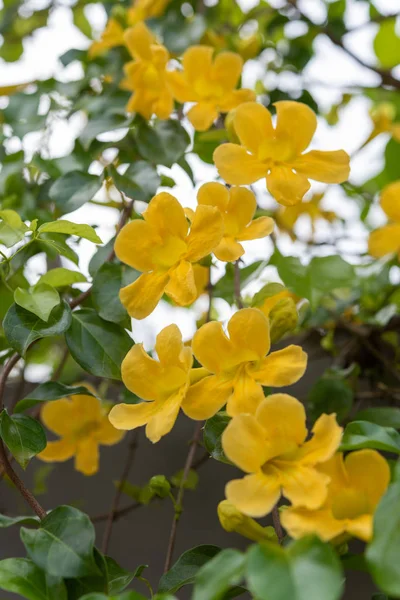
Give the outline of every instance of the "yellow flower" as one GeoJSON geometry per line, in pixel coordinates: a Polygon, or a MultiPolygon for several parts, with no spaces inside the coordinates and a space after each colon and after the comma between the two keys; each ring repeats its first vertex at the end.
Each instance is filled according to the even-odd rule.
{"type": "Polygon", "coordinates": [[[124,30],[122,26],[116,19],[110,18],[107,23],[106,27],[101,36],[100,40],[94,42],[89,49],[89,57],[93,58],[107,50],[117,46],[124,46],[124,30]]]}
{"type": "Polygon", "coordinates": [[[75,456],[75,466],[76,470],[86,475],[94,475],[99,469],[99,445],[113,445],[117,443],[123,438],[124,434],[113,427],[109,422],[107,412],[97,397],[86,395],[73,395],[73,396],[46,403],[41,410],[41,419],[48,429],[58,435],[60,439],[56,441],[49,441],[45,449],[37,457],[46,462],[63,462],[75,456]]]}
{"type": "Polygon", "coordinates": [[[224,234],[222,240],[213,253],[220,261],[235,261],[244,254],[244,247],[238,242],[261,238],[270,234],[274,227],[274,221],[269,217],[261,217],[252,221],[257,207],[256,198],[250,190],[240,187],[234,187],[230,189],[219,183],[212,182],[202,185],[199,190],[197,198],[199,205],[208,205],[217,207],[223,216],[224,226],[224,234]]]}
{"type": "Polygon", "coordinates": [[[298,219],[302,215],[307,215],[311,222],[312,234],[315,235],[315,223],[319,220],[324,220],[328,222],[333,222],[337,217],[335,212],[322,209],[320,205],[321,201],[324,196],[323,192],[318,194],[314,194],[310,200],[306,202],[302,202],[296,205],[287,207],[280,207],[275,215],[276,223],[280,229],[287,232],[294,241],[297,238],[293,231],[295,225],[298,219]]]}
{"type": "Polygon", "coordinates": [[[195,333],[192,344],[193,352],[198,361],[210,373],[190,387],[182,406],[185,413],[191,418],[201,420],[212,416],[226,404],[228,414],[232,416],[242,413],[254,413],[264,398],[262,386],[282,387],[295,383],[305,372],[308,357],[299,346],[292,345],[266,356],[270,349],[269,321],[257,308],[246,308],[239,311],[233,315],[227,326],[229,338],[225,335],[221,322],[211,322],[204,325],[195,333]]]}
{"type": "Polygon", "coordinates": [[[344,533],[368,541],[372,538],[373,514],[390,481],[390,469],[385,459],[375,450],[366,449],[350,453],[344,459],[342,453],[337,454],[324,464],[318,467],[319,471],[330,478],[330,483],[328,487],[328,496],[323,505],[315,510],[297,507],[291,507],[282,511],[281,518],[282,523],[292,538],[298,538],[310,534],[317,534],[322,540],[327,541],[337,538],[342,539],[344,533]]]}
{"type": "Polygon", "coordinates": [[[272,526],[263,527],[253,519],[242,513],[232,504],[226,500],[222,500],[217,507],[218,517],[222,528],[229,532],[236,532],[245,537],[255,542],[261,542],[266,540],[274,542],[278,541],[276,533],[272,526]]]}
{"type": "Polygon", "coordinates": [[[198,296],[193,265],[214,250],[221,240],[223,229],[222,216],[216,208],[209,206],[198,206],[194,214],[194,218],[188,234],[189,226],[183,209],[176,198],[163,191],[152,199],[143,215],[144,219],[136,219],[124,227],[116,238],[115,251],[118,258],[123,262],[143,273],[137,280],[120,290],[120,299],[130,315],[137,319],[143,319],[153,311],[160,300],[164,292],[181,307],[191,304],[198,296]]]}
{"type": "Polygon", "coordinates": [[[170,72],[168,76],[172,92],[176,100],[181,103],[192,102],[196,103],[189,111],[187,115],[194,128],[199,131],[205,131],[209,129],[217,118],[219,113],[225,113],[243,103],[255,99],[255,95],[253,91],[246,89],[235,90],[243,67],[243,60],[238,54],[231,52],[220,52],[213,61],[214,48],[207,46],[192,46],[187,49],[182,58],[183,72],[170,72]]]}
{"type": "Polygon", "coordinates": [[[304,153],[311,141],[317,126],[316,115],[307,105],[292,101],[280,101],[275,103],[277,115],[277,121],[274,129],[271,116],[267,108],[254,102],[245,103],[237,108],[234,117],[234,127],[242,145],[224,143],[214,151],[214,161],[222,178],[229,184],[238,185],[248,185],[266,176],[268,190],[280,204],[291,206],[300,202],[310,187],[309,179],[330,183],[340,183],[346,180],[349,174],[349,157],[345,151],[320,151],[314,150],[304,153]]]}
{"type": "Polygon", "coordinates": [[[381,133],[390,133],[393,138],[397,141],[400,141],[400,122],[395,122],[396,114],[396,108],[392,103],[383,102],[371,110],[370,114],[373,125],[373,129],[363,146],[367,144],[381,133]]]}
{"type": "Polygon", "coordinates": [[[307,441],[306,415],[303,405],[293,397],[286,394],[273,394],[262,401],[254,415],[248,414],[237,415],[229,423],[222,436],[222,446],[227,457],[237,466],[248,474],[244,478],[229,482],[225,488],[227,500],[233,504],[242,512],[252,517],[261,517],[269,513],[278,501],[282,494],[295,505],[313,509],[320,507],[326,499],[329,476],[317,470],[315,465],[327,461],[334,453],[340,444],[342,429],[337,423],[334,415],[322,415],[316,422],[313,428],[313,438],[307,441]]]}
{"type": "Polygon", "coordinates": [[[122,88],[133,92],[126,108],[127,112],[136,112],[142,115],[145,119],[149,119],[154,114],[161,119],[168,119],[173,109],[173,98],[167,83],[167,73],[166,68],[170,57],[166,48],[156,42],[155,38],[144,23],[140,22],[133,27],[126,30],[124,34],[124,40],[127,47],[134,60],[127,63],[124,67],[126,77],[121,83],[122,88]]]}
{"type": "Polygon", "coordinates": [[[257,300],[257,295],[255,296],[253,305],[263,312],[269,318],[272,310],[283,300],[288,299],[292,299],[295,304],[299,301],[299,297],[294,294],[287,289],[281,284],[275,282],[266,285],[263,292],[264,297],[260,301],[260,303],[256,302],[257,300]]]}
{"type": "Polygon", "coordinates": [[[382,191],[380,203],[383,210],[392,222],[384,226],[379,228],[371,233],[369,239],[369,253],[376,258],[384,256],[393,252],[397,252],[400,259],[400,180],[387,185],[382,191]]]}
{"type": "Polygon", "coordinates": [[[167,5],[169,4],[170,0],[134,0],[132,7],[128,9],[128,25],[134,25],[139,22],[152,18],[160,17],[164,12],[167,5]]]}
{"type": "Polygon", "coordinates": [[[157,442],[173,428],[183,399],[190,382],[190,376],[193,359],[191,348],[183,345],[181,332],[176,325],[172,324],[165,328],[158,334],[155,347],[159,360],[154,360],[145,351],[142,344],[134,345],[123,360],[121,368],[123,382],[129,390],[146,401],[138,404],[119,404],[113,407],[109,416],[111,424],[118,429],[129,430],[146,425],[146,435],[153,443],[157,442]]]}

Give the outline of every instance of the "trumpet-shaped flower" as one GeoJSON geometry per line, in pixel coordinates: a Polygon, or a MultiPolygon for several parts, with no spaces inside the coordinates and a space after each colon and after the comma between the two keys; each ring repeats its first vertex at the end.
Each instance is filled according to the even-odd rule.
{"type": "Polygon", "coordinates": [[[170,1],[171,0],[134,0],[132,7],[128,9],[127,14],[128,25],[134,25],[139,22],[152,18],[156,18],[162,15],[170,1]]]}
{"type": "Polygon", "coordinates": [[[121,24],[115,18],[110,18],[108,21],[100,39],[93,42],[89,49],[89,55],[92,59],[105,51],[115,47],[124,45],[124,30],[121,24]]]}
{"type": "Polygon", "coordinates": [[[373,126],[373,128],[369,136],[363,145],[364,146],[374,139],[376,137],[382,133],[389,133],[396,141],[400,141],[400,122],[396,120],[396,107],[393,103],[382,102],[371,110],[370,114],[373,126]]]}
{"type": "Polygon", "coordinates": [[[375,257],[381,257],[394,252],[397,252],[400,259],[400,181],[396,181],[388,185],[382,190],[380,203],[383,210],[386,214],[391,222],[377,229],[370,234],[369,241],[369,253],[375,257]]]}
{"type": "Polygon", "coordinates": [[[349,156],[344,150],[320,151],[314,150],[304,153],[311,141],[317,126],[316,115],[307,105],[292,101],[280,101],[275,103],[277,115],[276,127],[273,126],[271,115],[267,108],[260,104],[253,102],[243,104],[236,109],[233,120],[235,131],[242,145],[229,143],[220,145],[214,152],[214,161],[222,178],[228,183],[234,185],[249,185],[265,177],[268,189],[272,196],[281,204],[289,206],[299,203],[310,188],[309,179],[330,183],[340,183],[346,180],[349,174],[349,156]]]}
{"type": "Polygon", "coordinates": [[[222,500],[217,507],[217,513],[221,525],[227,532],[235,532],[255,542],[269,541],[274,542],[278,542],[278,539],[275,530],[272,526],[263,527],[253,519],[242,513],[232,504],[226,500],[222,500]]]}
{"type": "Polygon", "coordinates": [[[342,453],[338,453],[325,463],[319,466],[318,470],[330,478],[327,498],[322,506],[314,510],[298,507],[291,507],[282,511],[281,519],[282,523],[292,537],[297,538],[310,534],[316,534],[324,541],[339,539],[343,539],[342,535],[351,535],[366,541],[370,540],[372,536],[374,512],[390,481],[390,469],[385,459],[376,450],[366,449],[350,453],[344,459],[342,453]]]}
{"type": "Polygon", "coordinates": [[[268,355],[270,348],[269,319],[257,308],[246,308],[239,311],[233,315],[228,324],[229,339],[225,334],[221,322],[211,322],[204,325],[195,333],[192,343],[193,353],[202,366],[211,373],[190,387],[182,406],[185,413],[191,418],[200,420],[210,418],[227,403],[227,413],[232,416],[242,413],[254,413],[264,398],[263,386],[281,387],[295,383],[305,372],[308,357],[299,346],[292,345],[268,355]]]}
{"type": "Polygon", "coordinates": [[[302,202],[296,205],[287,207],[280,207],[275,215],[276,223],[280,229],[287,232],[293,240],[296,240],[296,236],[294,232],[294,228],[299,218],[303,215],[307,215],[311,222],[312,235],[314,236],[315,232],[315,225],[318,220],[323,220],[329,223],[333,222],[337,217],[336,212],[325,210],[319,205],[324,196],[323,192],[318,194],[314,194],[310,200],[306,202],[302,202]]]}
{"type": "Polygon", "coordinates": [[[181,103],[188,102],[196,103],[189,111],[187,115],[194,128],[199,131],[205,131],[209,129],[220,113],[225,113],[245,102],[256,99],[254,92],[248,89],[235,90],[239,80],[243,65],[243,60],[238,54],[231,52],[221,52],[213,60],[214,48],[207,46],[191,46],[185,52],[182,59],[183,71],[169,72],[168,77],[172,92],[176,100],[181,103]]]}
{"type": "Polygon", "coordinates": [[[235,261],[244,254],[244,247],[238,242],[262,238],[272,233],[274,226],[274,220],[265,216],[252,220],[257,207],[256,198],[250,190],[240,187],[234,187],[230,189],[219,183],[210,182],[200,187],[197,198],[200,205],[206,205],[218,207],[223,217],[224,225],[224,232],[222,240],[213,253],[220,261],[235,261]]]}
{"type": "Polygon", "coordinates": [[[76,470],[86,475],[94,475],[99,469],[99,445],[113,445],[119,442],[123,437],[124,433],[114,428],[109,421],[107,411],[98,398],[88,395],[74,395],[69,397],[46,403],[41,410],[41,418],[46,427],[61,438],[56,441],[49,441],[46,447],[37,457],[46,462],[63,462],[75,456],[75,466],[76,470]]]}
{"type": "Polygon", "coordinates": [[[120,296],[121,301],[131,316],[137,319],[143,319],[153,311],[160,300],[164,292],[177,304],[183,306],[191,304],[198,296],[193,265],[211,252],[218,246],[223,234],[223,222],[221,214],[214,206],[197,206],[190,229],[183,209],[176,198],[164,192],[155,196],[150,202],[147,209],[143,214],[144,219],[136,219],[125,226],[117,236],[115,244],[116,255],[121,261],[142,272],[141,276],[131,284],[121,289],[120,296]]]}
{"type": "Polygon", "coordinates": [[[322,415],[316,422],[312,431],[313,437],[307,441],[306,416],[303,405],[293,397],[286,394],[273,394],[262,401],[254,415],[244,414],[233,417],[222,435],[222,446],[227,457],[236,465],[248,474],[242,479],[234,480],[228,483],[225,490],[227,499],[246,515],[253,517],[261,517],[269,513],[278,501],[282,494],[296,506],[303,506],[309,509],[316,509],[323,504],[327,496],[327,487],[330,480],[328,475],[317,470],[316,465],[330,459],[340,444],[342,429],[337,423],[334,415],[322,415]]]}
{"type": "Polygon", "coordinates": [[[189,386],[191,370],[193,360],[191,348],[183,344],[181,332],[175,324],[171,324],[162,330],[157,336],[155,348],[159,360],[152,359],[145,351],[142,344],[137,344],[133,346],[124,359],[121,367],[122,379],[127,388],[146,401],[138,404],[119,404],[114,406],[110,412],[109,418],[112,425],[118,429],[129,430],[146,425],[146,435],[153,443],[157,442],[173,428],[183,399],[189,386]]]}
{"type": "Polygon", "coordinates": [[[145,119],[149,119],[154,114],[161,119],[168,119],[173,109],[173,98],[167,84],[167,73],[166,69],[169,59],[169,53],[165,47],[157,43],[155,38],[144,23],[140,22],[133,27],[126,30],[124,34],[124,40],[127,47],[134,60],[127,63],[124,68],[126,77],[121,83],[122,88],[133,92],[126,108],[127,112],[136,112],[142,115],[145,119]]]}

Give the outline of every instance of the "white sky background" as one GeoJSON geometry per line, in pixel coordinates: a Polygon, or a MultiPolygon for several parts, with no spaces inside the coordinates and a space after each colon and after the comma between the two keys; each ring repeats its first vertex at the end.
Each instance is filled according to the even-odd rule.
{"type": "MultiPolygon", "coordinates": [[[[64,81],[80,77],[80,67],[76,64],[64,69],[57,58],[71,48],[86,48],[90,42],[73,25],[69,10],[61,7],[54,11],[47,27],[38,31],[25,44],[23,57],[16,63],[7,64],[0,60],[0,86],[47,78],[54,75],[64,81]]],[[[308,88],[322,109],[326,111],[341,98],[341,94],[354,84],[373,86],[381,84],[379,76],[359,65],[343,51],[335,46],[324,36],[319,36],[314,43],[316,54],[303,73],[303,80],[310,83],[308,88]]],[[[369,100],[358,97],[341,110],[338,126],[330,127],[322,119],[311,147],[326,150],[343,148],[351,155],[362,145],[371,130],[371,122],[368,116],[369,100]]],[[[195,319],[200,316],[207,306],[207,299],[200,298],[192,310],[171,307],[162,301],[150,316],[142,321],[134,321],[133,332],[135,342],[143,341],[148,349],[152,347],[156,333],[164,326],[172,322],[179,324],[185,338],[191,337],[195,330],[195,319]]],[[[347,47],[369,64],[377,64],[371,44],[379,26],[369,23],[367,3],[348,0],[346,19],[347,26],[358,29],[345,38],[347,47]]],[[[351,181],[358,185],[382,169],[382,151],[388,138],[382,134],[352,159],[351,181]]],[[[74,221],[98,226],[97,232],[105,243],[114,235],[118,216],[115,210],[87,205],[64,217],[74,221]]],[[[72,148],[73,142],[84,122],[80,117],[74,117],[69,123],[59,122],[54,125],[49,147],[54,156],[66,155],[72,148]]],[[[330,186],[322,207],[335,211],[346,219],[357,219],[359,211],[355,203],[345,197],[339,186],[330,186]]],[[[171,175],[178,185],[170,191],[186,206],[195,206],[195,191],[189,179],[179,167],[168,169],[162,167],[159,171],[171,175]]],[[[268,239],[244,243],[246,250],[244,258],[246,265],[260,259],[268,259],[273,248],[268,239]]],[[[350,253],[347,257],[351,261],[351,250],[366,251],[366,232],[359,223],[350,229],[351,241],[342,247],[350,253]]],[[[326,8],[321,0],[299,0],[299,6],[314,22],[323,22],[326,8]]],[[[215,179],[216,170],[191,156],[191,163],[199,184],[215,179]]],[[[244,70],[243,87],[252,87],[265,71],[256,61],[248,61],[244,70]]],[[[101,6],[89,6],[86,14],[100,34],[105,24],[105,13],[101,6]]],[[[400,0],[375,0],[375,5],[384,14],[400,13],[400,0]]],[[[299,242],[293,244],[287,239],[282,239],[280,246],[283,253],[302,255],[305,246],[299,242]]],[[[299,89],[298,76],[288,73],[279,75],[281,89],[299,89]]],[[[256,186],[259,204],[264,207],[274,207],[274,202],[266,192],[264,183],[260,182],[256,186]]],[[[85,270],[95,247],[83,240],[80,246],[81,266],[85,270]]],[[[267,281],[279,279],[274,268],[270,266],[250,291],[258,289],[267,281]]],[[[35,149],[40,139],[40,133],[32,133],[25,137],[24,145],[30,152],[35,149]]],[[[221,319],[228,319],[232,310],[222,299],[215,302],[221,319]]],[[[41,259],[29,266],[33,283],[44,269],[41,259]]],[[[378,206],[370,212],[375,224],[381,224],[386,219],[378,206]]],[[[304,219],[299,222],[298,234],[307,236],[310,224],[304,219]]],[[[296,23],[290,23],[286,33],[294,37],[302,33],[296,23]]],[[[274,86],[277,76],[272,73],[263,78],[265,88],[274,86]]],[[[322,223],[318,230],[317,239],[325,240],[330,229],[322,223]]],[[[249,9],[258,4],[257,0],[241,0],[242,8],[249,9]]],[[[320,184],[313,184],[312,191],[319,191],[325,187],[320,184]]],[[[40,6],[42,0],[32,0],[31,5],[40,6]]],[[[275,0],[270,5],[281,6],[282,2],[275,0]]],[[[332,247],[328,253],[326,249],[320,252],[333,254],[332,247]]],[[[99,139],[111,139],[105,134],[99,139]]]]}

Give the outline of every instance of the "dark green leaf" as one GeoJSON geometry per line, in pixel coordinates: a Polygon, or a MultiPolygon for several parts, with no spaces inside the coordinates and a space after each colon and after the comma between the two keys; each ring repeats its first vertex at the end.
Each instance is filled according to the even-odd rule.
{"type": "Polygon", "coordinates": [[[213,154],[218,145],[227,141],[227,132],[223,129],[213,129],[206,132],[195,132],[193,146],[193,151],[200,159],[209,164],[214,164],[213,159],[213,154]]]}
{"type": "Polygon", "coordinates": [[[3,322],[4,332],[11,346],[22,355],[25,355],[27,349],[32,342],[40,338],[58,335],[65,332],[71,324],[71,310],[66,302],[62,302],[59,306],[55,307],[52,312],[47,323],[43,321],[30,312],[15,304],[12,305],[8,311],[3,322]]]}
{"type": "Polygon", "coordinates": [[[352,390],[345,380],[337,377],[323,376],[312,386],[308,396],[308,400],[313,421],[323,414],[327,414],[336,413],[339,422],[346,418],[352,407],[354,394],[352,390]]]}
{"type": "Polygon", "coordinates": [[[390,596],[396,597],[400,597],[400,563],[398,559],[400,551],[400,482],[396,482],[391,485],[379,504],[374,517],[374,531],[372,540],[367,549],[366,553],[366,557],[370,570],[372,576],[376,584],[386,593],[390,596]]]}
{"type": "Polygon", "coordinates": [[[329,545],[314,537],[305,537],[293,543],[285,549],[275,544],[254,545],[249,549],[246,576],[250,591],[259,600],[289,600],[337,600],[341,597],[343,590],[343,577],[340,562],[333,548],[329,545]]]}
{"type": "Polygon", "coordinates": [[[184,586],[193,583],[196,575],[200,568],[204,565],[220,552],[220,548],[212,545],[201,545],[183,553],[170,570],[161,577],[158,590],[161,593],[169,593],[173,594],[184,586]]]}
{"type": "Polygon", "coordinates": [[[138,147],[140,153],[143,158],[155,164],[161,164],[170,167],[180,159],[183,155],[190,142],[189,134],[177,120],[156,121],[154,125],[149,124],[142,119],[135,131],[135,137],[138,147]]]}
{"type": "Polygon", "coordinates": [[[101,265],[102,265],[106,262],[110,255],[113,250],[115,238],[113,238],[103,246],[99,247],[93,256],[89,264],[89,272],[92,277],[94,277],[99,269],[101,265]]]}
{"type": "Polygon", "coordinates": [[[25,469],[31,459],[46,447],[46,436],[42,426],[38,421],[28,416],[19,414],[9,416],[5,409],[0,415],[0,434],[2,439],[18,463],[25,469]]]}
{"type": "Polygon", "coordinates": [[[133,342],[124,329],[103,319],[92,309],[82,309],[72,313],[72,323],[65,336],[68,347],[74,359],[82,368],[96,376],[114,379],[121,379],[120,368],[123,359],[131,347],[133,342]]]}
{"type": "Polygon", "coordinates": [[[172,54],[181,55],[190,45],[198,44],[206,29],[206,23],[204,18],[201,14],[197,14],[192,17],[187,19],[177,18],[177,14],[172,12],[163,20],[163,40],[165,45],[172,54]]]}
{"type": "Polygon", "coordinates": [[[356,415],[356,421],[367,421],[383,427],[391,427],[395,429],[400,429],[400,408],[396,407],[371,407],[358,412],[356,415]]]}
{"type": "Polygon", "coordinates": [[[40,403],[52,401],[73,395],[86,395],[93,396],[92,392],[88,390],[85,386],[68,386],[57,382],[49,381],[39,385],[26,396],[17,403],[14,409],[14,413],[20,413],[40,403]]]}
{"type": "Polygon", "coordinates": [[[386,427],[382,427],[373,423],[362,421],[354,421],[347,425],[344,432],[341,445],[341,450],[355,450],[365,448],[370,448],[400,454],[400,434],[394,428],[386,427]]]}
{"type": "Polygon", "coordinates": [[[135,200],[139,200],[147,202],[156,194],[157,190],[161,183],[161,179],[154,165],[145,161],[139,160],[130,165],[123,175],[119,174],[116,170],[112,171],[113,180],[117,188],[130,198],[135,200]]]}
{"type": "Polygon", "coordinates": [[[4,515],[0,515],[0,528],[7,528],[14,525],[18,524],[25,525],[29,525],[37,527],[40,522],[39,518],[32,516],[10,517],[4,515]]]}
{"type": "Polygon", "coordinates": [[[239,583],[243,577],[246,561],[246,556],[239,551],[232,549],[226,549],[221,551],[213,558],[206,563],[198,572],[195,577],[195,583],[193,593],[193,600],[221,600],[230,587],[239,583]]]}
{"type": "Polygon", "coordinates": [[[78,265],[79,259],[75,251],[68,245],[66,241],[68,236],[64,234],[51,233],[46,233],[41,235],[40,240],[38,240],[39,244],[43,246],[44,251],[51,257],[55,257],[59,255],[63,256],[74,263],[74,264],[78,265]]]}
{"type": "Polygon", "coordinates": [[[83,596],[78,600],[148,600],[144,596],[135,591],[126,591],[121,594],[117,595],[109,596],[99,593],[91,593],[83,596]]]}
{"type": "Polygon", "coordinates": [[[52,511],[41,521],[40,528],[35,530],[21,528],[21,538],[31,559],[41,568],[51,575],[62,578],[88,576],[99,573],[99,569],[96,565],[93,554],[95,535],[94,528],[88,516],[76,509],[68,506],[60,506],[52,511]]]}
{"type": "Polygon", "coordinates": [[[101,187],[102,181],[100,177],[77,171],[70,171],[55,181],[51,187],[49,193],[50,199],[54,201],[57,207],[63,214],[72,212],[76,210],[92,199],[101,187]]]}
{"type": "Polygon", "coordinates": [[[56,289],[46,283],[39,283],[32,288],[28,289],[17,288],[14,292],[14,300],[18,305],[37,316],[43,321],[47,323],[53,309],[60,304],[60,297],[56,289]]]}
{"type": "Polygon", "coordinates": [[[98,270],[93,281],[92,294],[93,305],[102,319],[116,323],[127,323],[129,327],[130,320],[124,307],[119,300],[119,292],[121,288],[133,282],[141,274],[135,270],[120,264],[104,263],[98,270]]]}
{"type": "Polygon", "coordinates": [[[127,118],[125,114],[120,114],[117,112],[110,112],[106,114],[101,114],[90,119],[80,135],[79,139],[84,149],[88,150],[92,143],[96,138],[100,134],[126,128],[129,127],[132,120],[130,116],[127,118]]]}
{"type": "Polygon", "coordinates": [[[67,600],[67,595],[64,583],[60,580],[48,575],[34,564],[31,560],[23,558],[11,558],[0,561],[0,589],[18,594],[22,597],[28,600],[67,600]]]}
{"type": "Polygon", "coordinates": [[[209,452],[210,456],[216,460],[230,464],[230,462],[225,456],[222,448],[221,437],[231,418],[224,412],[219,412],[211,418],[207,420],[205,424],[203,437],[205,448],[209,452]]]}

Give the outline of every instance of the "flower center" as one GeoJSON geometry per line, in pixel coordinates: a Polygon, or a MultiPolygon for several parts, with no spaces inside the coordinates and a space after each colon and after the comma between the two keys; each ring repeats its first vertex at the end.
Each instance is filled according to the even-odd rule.
{"type": "Polygon", "coordinates": [[[258,158],[263,161],[271,161],[275,163],[283,162],[292,160],[296,156],[296,152],[290,139],[281,137],[279,138],[266,138],[261,144],[258,151],[258,158]]]}
{"type": "Polygon", "coordinates": [[[219,83],[215,82],[205,79],[198,79],[194,84],[194,90],[197,95],[201,97],[204,101],[211,100],[219,99],[223,96],[224,92],[222,87],[219,83]]]}
{"type": "Polygon", "coordinates": [[[152,254],[153,261],[160,267],[165,268],[169,268],[177,264],[187,251],[187,244],[180,238],[173,236],[169,236],[165,238],[164,237],[162,245],[154,247],[152,254]]]}
{"type": "Polygon", "coordinates": [[[87,438],[99,428],[99,422],[97,421],[89,421],[85,423],[79,428],[74,432],[74,437],[77,439],[87,438]]]}
{"type": "Polygon", "coordinates": [[[332,512],[334,517],[339,520],[356,518],[364,514],[367,514],[371,512],[367,496],[358,490],[352,488],[348,488],[339,492],[341,493],[334,497],[332,504],[332,512]]]}

